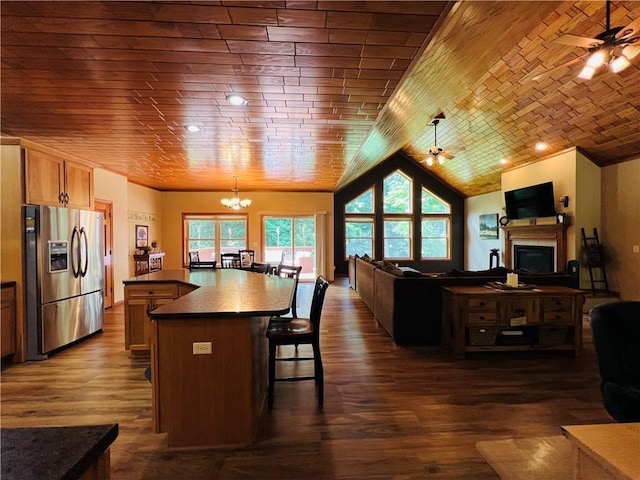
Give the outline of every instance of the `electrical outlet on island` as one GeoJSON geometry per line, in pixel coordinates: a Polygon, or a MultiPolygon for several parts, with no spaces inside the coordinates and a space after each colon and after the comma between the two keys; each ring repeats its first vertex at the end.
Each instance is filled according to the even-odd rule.
{"type": "Polygon", "coordinates": [[[195,355],[206,354],[212,354],[212,342],[194,342],[193,345],[193,354],[195,355]]]}

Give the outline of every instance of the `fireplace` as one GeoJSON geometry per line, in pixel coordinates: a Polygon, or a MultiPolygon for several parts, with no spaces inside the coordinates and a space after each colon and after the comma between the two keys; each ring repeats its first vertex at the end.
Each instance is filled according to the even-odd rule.
{"type": "Polygon", "coordinates": [[[554,272],[555,268],[555,248],[548,246],[522,245],[514,245],[514,269],[525,269],[531,272],[538,273],[547,273],[554,272]]]}
{"type": "MultiPolygon", "coordinates": [[[[514,269],[520,268],[535,269],[539,272],[541,268],[546,272],[564,272],[566,268],[566,223],[561,224],[516,226],[504,226],[505,242],[505,249],[504,258],[506,267],[514,269]],[[548,258],[544,260],[542,266],[533,266],[517,265],[516,247],[525,247],[525,256],[532,257],[539,257],[543,251],[545,257],[550,256],[552,262],[549,269],[548,258]],[[541,247],[546,250],[533,249],[526,253],[526,247],[541,247]]],[[[532,258],[526,261],[533,261],[532,258]]]]}

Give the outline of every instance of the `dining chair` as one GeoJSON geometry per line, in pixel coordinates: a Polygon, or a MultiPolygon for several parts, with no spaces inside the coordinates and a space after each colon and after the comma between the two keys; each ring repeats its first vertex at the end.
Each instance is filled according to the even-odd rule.
{"type": "Polygon", "coordinates": [[[270,273],[271,268],[271,264],[269,263],[256,262],[252,262],[250,267],[249,270],[255,272],[267,274],[270,273]]]}
{"type": "Polygon", "coordinates": [[[274,398],[274,387],[276,382],[291,381],[314,380],[317,388],[318,406],[322,408],[324,397],[324,377],[320,346],[320,324],[323,305],[325,296],[329,283],[324,277],[318,276],[316,280],[311,304],[309,318],[298,318],[270,320],[266,334],[269,345],[268,374],[269,378],[268,391],[268,407],[272,410],[274,398]],[[314,361],[314,376],[298,376],[276,377],[276,362],[299,362],[301,361],[314,361]],[[311,344],[313,352],[313,357],[304,357],[298,356],[288,357],[277,357],[278,346],[295,345],[311,344]]]}
{"type": "Polygon", "coordinates": [[[199,251],[193,251],[189,253],[189,264],[188,269],[203,268],[209,268],[216,269],[216,260],[210,261],[201,261],[199,257],[199,251]]]}
{"type": "Polygon", "coordinates": [[[248,268],[252,265],[250,264],[255,261],[255,250],[246,249],[238,250],[238,254],[240,259],[240,268],[248,268]]]}
{"type": "Polygon", "coordinates": [[[240,268],[240,258],[239,254],[235,253],[221,253],[221,268],[240,268]]]}
{"type": "MultiPolygon", "coordinates": [[[[281,277],[286,278],[293,278],[295,282],[294,289],[293,297],[291,306],[291,310],[292,318],[297,317],[297,293],[299,281],[300,274],[303,266],[297,266],[285,265],[281,263],[276,267],[274,274],[281,277]]],[[[283,318],[281,317],[275,317],[278,318],[283,318]]]]}

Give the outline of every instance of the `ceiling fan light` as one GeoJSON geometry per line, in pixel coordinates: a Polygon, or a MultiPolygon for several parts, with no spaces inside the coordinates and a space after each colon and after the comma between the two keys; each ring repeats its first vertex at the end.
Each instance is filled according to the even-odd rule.
{"type": "Polygon", "coordinates": [[[618,73],[624,70],[631,64],[625,55],[620,55],[614,58],[609,64],[610,70],[614,73],[618,73]]]}
{"type": "Polygon", "coordinates": [[[604,50],[598,50],[592,54],[587,60],[586,65],[595,69],[604,64],[606,60],[607,55],[604,50]]]}
{"type": "Polygon", "coordinates": [[[433,166],[433,157],[431,156],[427,156],[426,160],[426,164],[429,166],[433,166]]]}
{"type": "Polygon", "coordinates": [[[579,75],[578,73],[578,78],[589,80],[592,78],[595,73],[596,69],[587,65],[580,71],[579,75]]]}
{"type": "Polygon", "coordinates": [[[444,164],[445,160],[445,159],[444,155],[440,154],[437,158],[438,162],[440,165],[444,164]]]}

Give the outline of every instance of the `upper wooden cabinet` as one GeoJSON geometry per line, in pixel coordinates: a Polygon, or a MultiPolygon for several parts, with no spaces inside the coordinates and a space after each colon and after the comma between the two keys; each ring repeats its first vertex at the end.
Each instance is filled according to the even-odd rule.
{"type": "Polygon", "coordinates": [[[71,208],[93,209],[94,205],[93,190],[93,169],[84,165],[62,159],[44,152],[29,149],[26,151],[25,168],[26,203],[56,206],[63,206],[71,208]]]}

